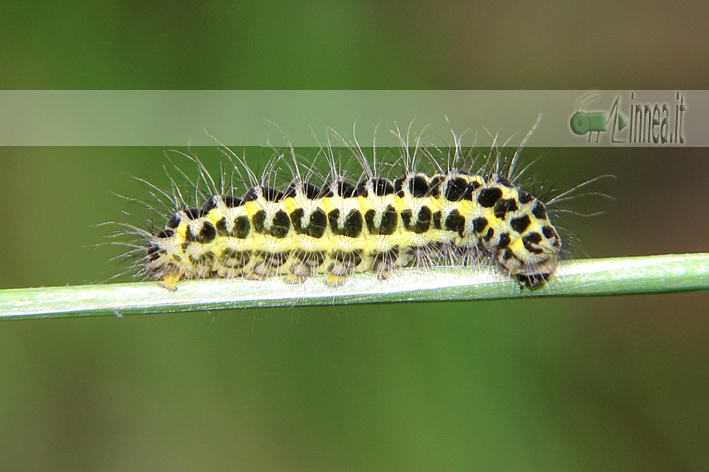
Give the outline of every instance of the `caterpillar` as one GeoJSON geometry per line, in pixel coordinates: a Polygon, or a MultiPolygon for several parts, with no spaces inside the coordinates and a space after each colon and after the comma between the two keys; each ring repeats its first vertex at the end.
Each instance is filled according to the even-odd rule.
{"type": "Polygon", "coordinates": [[[130,245],[138,254],[140,274],[159,283],[161,287],[175,291],[179,280],[221,277],[259,280],[279,275],[288,283],[301,283],[311,276],[323,276],[325,285],[341,287],[354,272],[373,272],[383,281],[395,270],[406,266],[473,265],[489,259],[523,288],[533,289],[544,284],[557,268],[562,246],[561,238],[552,224],[544,202],[520,187],[517,182],[524,171],[515,170],[521,146],[510,158],[497,152],[475,157],[461,145],[461,137],[453,132],[454,146],[445,149],[425,145],[419,134],[413,141],[396,129],[402,147],[388,152],[391,163],[385,164],[374,142],[371,160],[356,140],[347,140],[335,131],[329,130],[341,143],[345,159],[353,157],[359,168],[353,179],[341,164],[343,156],[328,137],[317,158],[326,162],[326,171],[318,173],[316,164],[304,164],[293,148],[275,153],[259,177],[242,158],[222,144],[225,165],[216,181],[197,156],[187,156],[198,166],[199,178],[196,182],[176,166],[187,187],[172,180],[172,189],[164,190],[139,178],[151,188],[151,194],[171,210],[158,216],[166,223],[156,229],[147,230],[126,224],[142,241],[130,245]],[[198,205],[187,205],[186,190],[191,190],[198,205]],[[284,171],[289,175],[280,187],[274,183],[284,171]]]}

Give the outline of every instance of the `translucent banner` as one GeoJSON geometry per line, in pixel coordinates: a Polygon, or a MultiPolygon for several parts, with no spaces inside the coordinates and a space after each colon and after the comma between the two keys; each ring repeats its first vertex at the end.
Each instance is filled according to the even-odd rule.
{"type": "Polygon", "coordinates": [[[709,145],[709,91],[346,91],[180,91],[168,90],[128,91],[0,90],[0,146],[155,146],[214,145],[218,142],[234,146],[320,146],[330,137],[330,145],[339,146],[356,137],[362,146],[369,146],[375,138],[377,146],[401,146],[400,136],[412,138],[424,131],[427,144],[452,145],[452,132],[465,136],[469,143],[484,147],[509,140],[510,145],[518,145],[542,117],[526,145],[544,147],[624,146],[688,146],[703,147],[709,145]],[[347,138],[340,141],[330,129],[347,138]]]}

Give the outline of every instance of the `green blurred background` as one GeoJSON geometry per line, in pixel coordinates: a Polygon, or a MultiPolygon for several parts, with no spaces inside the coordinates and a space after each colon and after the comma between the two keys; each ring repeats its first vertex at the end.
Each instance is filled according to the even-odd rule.
{"type": "MultiPolygon", "coordinates": [[[[0,470],[252,470],[256,471],[407,470],[709,470],[709,295],[691,294],[611,298],[304,308],[0,323],[0,470]]],[[[706,2],[578,3],[387,3],[263,2],[253,5],[223,2],[202,5],[101,1],[79,7],[47,2],[3,2],[0,8],[0,88],[11,89],[706,89],[709,57],[706,2]]],[[[121,270],[108,260],[119,250],[100,245],[106,232],[91,226],[120,218],[124,203],[110,192],[140,197],[146,195],[128,174],[164,183],[162,148],[0,148],[0,288],[102,282],[121,270]]],[[[572,207],[581,212],[606,212],[593,218],[567,216],[559,223],[575,235],[571,251],[577,258],[708,251],[709,218],[707,208],[708,150],[583,148],[526,151],[528,157],[544,156],[534,170],[561,189],[604,173],[618,176],[595,187],[617,200],[578,199],[572,207]]]]}

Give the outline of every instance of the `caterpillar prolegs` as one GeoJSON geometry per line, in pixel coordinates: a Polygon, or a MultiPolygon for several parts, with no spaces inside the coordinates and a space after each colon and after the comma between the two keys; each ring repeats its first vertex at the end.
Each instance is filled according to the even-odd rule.
{"type": "Polygon", "coordinates": [[[341,287],[353,272],[375,272],[379,279],[386,279],[392,271],[408,266],[475,265],[489,258],[523,287],[534,288],[544,283],[557,269],[562,243],[542,201],[515,184],[522,173],[515,170],[519,150],[507,159],[498,152],[474,158],[461,145],[455,133],[455,145],[449,149],[425,147],[419,137],[412,148],[402,139],[402,147],[388,152],[393,158],[387,166],[376,154],[382,150],[374,147],[370,159],[359,145],[343,139],[345,159],[353,157],[358,166],[353,180],[339,163],[338,148],[324,145],[317,160],[324,160],[328,168],[323,172],[316,171],[317,164],[304,164],[292,148],[275,154],[260,177],[246,165],[245,160],[224,146],[227,168],[215,181],[198,158],[190,157],[199,168],[199,180],[194,182],[178,169],[203,204],[199,207],[186,205],[185,188],[172,181],[172,189],[161,190],[152,185],[154,195],[173,210],[164,215],[165,227],[158,231],[136,231],[146,242],[135,246],[141,253],[141,274],[159,281],[161,286],[175,290],[178,280],[221,277],[257,280],[281,275],[287,283],[300,283],[312,276],[323,275],[325,284],[341,287]],[[289,175],[284,186],[273,185],[284,168],[289,175]]]}

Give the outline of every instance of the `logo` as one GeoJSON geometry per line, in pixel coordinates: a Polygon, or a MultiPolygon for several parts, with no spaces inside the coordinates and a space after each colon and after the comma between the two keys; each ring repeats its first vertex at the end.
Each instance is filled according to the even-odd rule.
{"type": "Polygon", "coordinates": [[[604,136],[611,144],[649,144],[654,145],[677,144],[684,144],[685,139],[682,133],[683,121],[683,114],[686,110],[683,94],[676,92],[676,103],[636,103],[635,92],[630,93],[628,110],[625,114],[621,111],[624,104],[621,100],[621,95],[616,96],[608,111],[586,111],[587,104],[599,97],[594,91],[577,100],[576,112],[571,116],[570,127],[573,133],[580,136],[588,135],[588,143],[591,143],[595,132],[595,144],[600,142],[602,133],[610,133],[604,136]]]}

